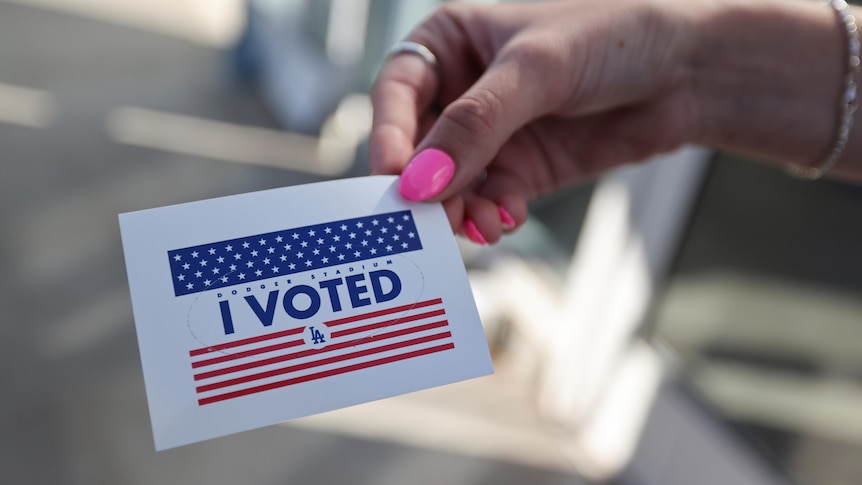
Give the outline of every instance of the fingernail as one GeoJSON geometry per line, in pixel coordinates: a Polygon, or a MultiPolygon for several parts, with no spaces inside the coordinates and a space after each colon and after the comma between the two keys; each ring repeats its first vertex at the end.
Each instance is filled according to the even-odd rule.
{"type": "Polygon", "coordinates": [[[480,245],[487,245],[488,243],[482,235],[478,230],[475,224],[471,219],[467,219],[464,223],[464,231],[465,236],[473,242],[480,245]]]}
{"type": "Polygon", "coordinates": [[[516,226],[516,222],[506,210],[502,206],[498,206],[498,210],[500,218],[502,223],[502,227],[506,230],[511,230],[516,226]]]}
{"type": "Polygon", "coordinates": [[[417,154],[410,162],[404,170],[399,181],[399,191],[404,198],[413,201],[421,201],[436,196],[448,185],[455,172],[455,165],[452,159],[443,151],[436,149],[425,149],[417,154]]]}

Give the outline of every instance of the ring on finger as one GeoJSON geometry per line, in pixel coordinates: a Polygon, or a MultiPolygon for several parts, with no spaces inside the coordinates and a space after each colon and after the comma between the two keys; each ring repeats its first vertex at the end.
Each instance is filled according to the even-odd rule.
{"type": "Polygon", "coordinates": [[[402,54],[411,54],[419,56],[423,61],[431,67],[435,74],[439,78],[441,74],[437,59],[433,52],[426,46],[416,42],[410,41],[400,41],[392,46],[389,50],[386,57],[389,58],[402,54]]]}

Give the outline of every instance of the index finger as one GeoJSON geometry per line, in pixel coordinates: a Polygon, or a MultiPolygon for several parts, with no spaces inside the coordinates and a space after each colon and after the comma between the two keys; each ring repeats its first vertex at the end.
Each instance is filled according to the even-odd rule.
{"type": "Polygon", "coordinates": [[[399,174],[413,154],[422,114],[431,106],[437,92],[439,80],[433,69],[419,56],[405,52],[389,57],[385,63],[371,91],[372,104],[374,109],[372,127],[369,139],[369,149],[371,174],[399,174]]]}

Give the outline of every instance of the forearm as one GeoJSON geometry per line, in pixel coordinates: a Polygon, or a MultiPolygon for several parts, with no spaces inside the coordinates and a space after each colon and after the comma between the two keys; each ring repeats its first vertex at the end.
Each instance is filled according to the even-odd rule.
{"type": "MultiPolygon", "coordinates": [[[[729,0],[714,3],[711,11],[702,17],[698,46],[692,60],[692,87],[698,103],[700,126],[698,143],[752,155],[765,160],[813,166],[825,158],[834,142],[839,126],[839,102],[844,92],[844,79],[847,54],[846,35],[831,8],[814,1],[770,0],[755,1],[729,0]]],[[[846,149],[831,173],[862,180],[862,123],[854,123],[846,149]]],[[[862,11],[852,8],[858,19],[862,17],[862,11]]]]}

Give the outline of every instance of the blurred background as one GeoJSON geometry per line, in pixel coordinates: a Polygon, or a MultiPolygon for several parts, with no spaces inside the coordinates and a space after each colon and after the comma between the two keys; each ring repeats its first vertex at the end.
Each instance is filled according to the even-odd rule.
{"type": "Polygon", "coordinates": [[[496,375],[364,405],[158,453],[154,451],[117,222],[118,213],[202,199],[368,173],[365,139],[372,115],[367,92],[387,49],[440,2],[429,0],[0,0],[0,484],[284,484],[413,484],[793,484],[841,485],[862,483],[862,225],[854,223],[862,206],[862,188],[835,182],[801,182],[769,167],[692,146],[532,204],[530,223],[492,249],[460,244],[496,363],[496,375]]]}

